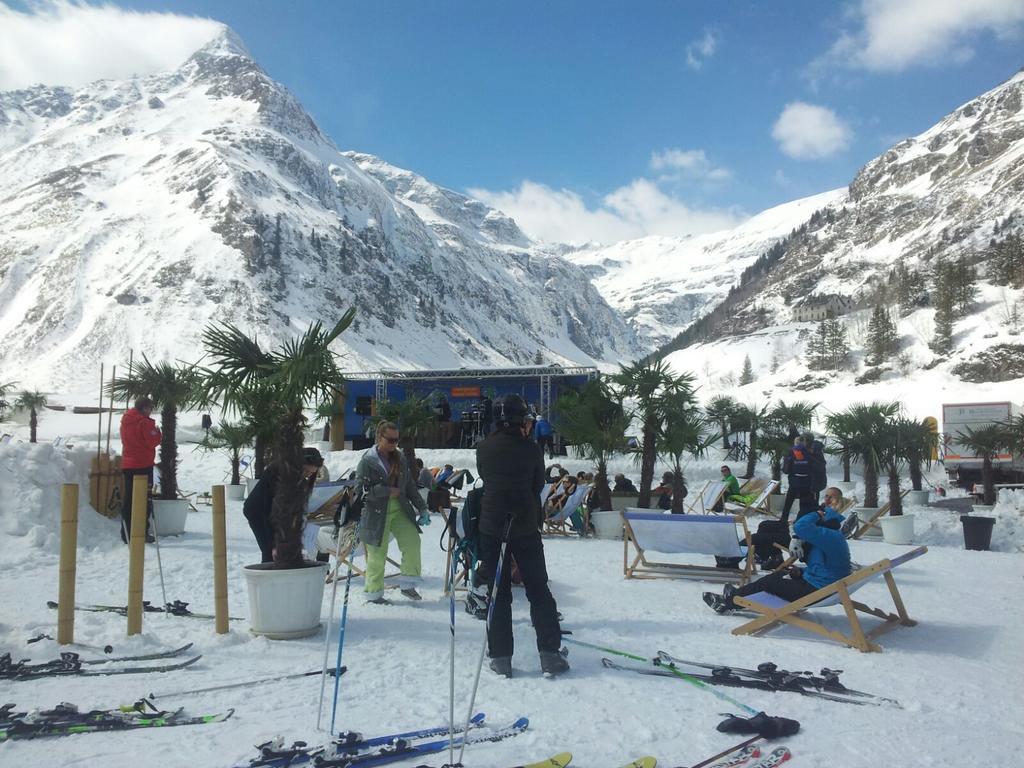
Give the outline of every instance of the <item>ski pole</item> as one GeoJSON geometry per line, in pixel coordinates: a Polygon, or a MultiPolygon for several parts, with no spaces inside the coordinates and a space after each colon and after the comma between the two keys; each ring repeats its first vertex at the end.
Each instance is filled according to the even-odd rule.
{"type": "Polygon", "coordinates": [[[162,568],[161,551],[159,543],[159,535],[157,531],[157,527],[154,516],[152,520],[153,536],[157,554],[158,566],[158,571],[160,580],[163,603],[165,607],[165,615],[169,617],[171,615],[170,606],[167,600],[165,588],[164,577],[162,568]]]}
{"type": "Polygon", "coordinates": [[[736,706],[753,715],[759,714],[761,710],[756,710],[744,704],[729,696],[715,687],[684,673],[670,663],[659,663],[648,658],[627,652],[590,643],[563,635],[563,640],[569,643],[617,655],[634,660],[661,666],[670,671],[676,676],[700,688],[710,692],[719,698],[736,706]]]}
{"type": "Polygon", "coordinates": [[[339,527],[337,534],[334,577],[332,579],[332,589],[330,607],[325,635],[320,690],[318,702],[317,725],[317,730],[321,730],[323,703],[326,682],[329,647],[330,631],[336,604],[337,590],[337,572],[340,566],[342,541],[341,531],[339,527]]]}
{"type": "Polygon", "coordinates": [[[350,561],[347,572],[343,603],[339,628],[338,650],[337,650],[333,699],[332,708],[330,732],[334,734],[340,678],[341,663],[344,639],[347,620],[347,613],[349,601],[351,580],[353,569],[350,561]]]}
{"type": "Polygon", "coordinates": [[[454,706],[455,684],[455,624],[456,616],[455,583],[457,568],[457,557],[452,556],[449,574],[450,641],[449,688],[449,766],[454,765],[454,734],[455,712],[454,706]]]}
{"type": "MultiPolygon", "coordinates": [[[[513,518],[510,517],[506,525],[499,553],[495,575],[488,592],[488,607],[485,624],[484,640],[482,644],[470,700],[465,728],[464,730],[468,731],[472,714],[484,659],[488,643],[489,633],[491,626],[495,600],[495,594],[502,577],[504,560],[510,535],[513,518]]],[[[466,738],[461,741],[458,759],[454,765],[461,764],[466,744],[466,738]]]]}
{"type": "MultiPolygon", "coordinates": [[[[155,699],[192,695],[257,685],[272,682],[282,681],[317,675],[321,674],[321,669],[300,673],[294,673],[272,677],[226,684],[191,690],[169,692],[161,694],[149,694],[148,699],[155,699]]],[[[341,667],[342,675],[347,671],[347,667],[341,667]]],[[[332,670],[328,674],[334,675],[336,671],[332,670]]]]}

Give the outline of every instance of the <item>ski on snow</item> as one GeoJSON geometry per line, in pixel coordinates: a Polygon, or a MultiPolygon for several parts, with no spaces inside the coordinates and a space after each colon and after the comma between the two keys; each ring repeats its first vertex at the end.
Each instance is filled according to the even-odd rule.
{"type": "Polygon", "coordinates": [[[870,699],[893,706],[902,706],[896,700],[848,688],[837,679],[842,671],[823,668],[819,677],[809,671],[795,672],[780,669],[772,662],[763,663],[755,670],[677,658],[663,651],[658,651],[658,662],[689,666],[711,670],[713,676],[750,678],[767,681],[782,689],[791,690],[796,686],[809,686],[819,691],[846,696],[870,699]]]}
{"type": "Polygon", "coordinates": [[[778,747],[771,752],[768,756],[762,759],[750,768],[775,768],[792,759],[792,752],[786,747],[778,747]]]}
{"type": "Polygon", "coordinates": [[[158,665],[86,669],[82,667],[83,662],[79,659],[62,660],[33,668],[24,668],[19,664],[13,664],[4,670],[0,664],[0,679],[16,680],[14,681],[37,679],[44,677],[71,676],[88,677],[157,672],[161,673],[186,668],[200,660],[201,654],[180,662],[158,665]]]}
{"type": "Polygon", "coordinates": [[[656,758],[649,756],[645,756],[631,762],[622,767],[625,768],[656,768],[657,764],[656,758]]]}
{"type": "MultiPolygon", "coordinates": [[[[298,741],[293,743],[291,747],[285,747],[281,738],[257,746],[262,755],[250,762],[247,766],[285,766],[300,765],[329,750],[335,754],[356,753],[361,750],[379,746],[403,744],[411,741],[443,735],[449,732],[449,724],[369,738],[355,732],[342,733],[327,746],[310,747],[306,742],[298,741]]],[[[482,727],[485,719],[484,713],[479,713],[470,720],[470,728],[482,727]]],[[[455,735],[460,737],[465,731],[460,729],[455,735]]]]}
{"type": "MultiPolygon", "coordinates": [[[[148,613],[165,613],[173,616],[202,619],[215,619],[215,615],[193,612],[187,608],[188,603],[176,599],[162,607],[153,605],[148,601],[143,601],[143,612],[148,613]]],[[[127,606],[121,606],[90,604],[75,605],[75,610],[90,612],[111,612],[123,616],[127,616],[127,606]]],[[[47,606],[52,609],[58,609],[58,603],[54,601],[47,601],[47,606]]],[[[242,617],[228,617],[233,621],[242,621],[242,617]]]]}
{"type": "Polygon", "coordinates": [[[171,727],[222,722],[230,718],[235,710],[230,709],[223,713],[208,715],[183,717],[178,712],[122,717],[112,716],[108,718],[78,722],[42,721],[37,723],[17,721],[0,730],[0,742],[8,740],[63,736],[104,731],[117,731],[161,727],[171,727]]]}
{"type": "Polygon", "coordinates": [[[759,758],[761,755],[761,750],[759,746],[751,744],[744,747],[736,753],[717,762],[712,763],[708,768],[739,768],[746,765],[752,760],[759,758]]]}
{"type": "MultiPolygon", "coordinates": [[[[359,755],[343,755],[336,758],[328,758],[322,755],[315,758],[314,764],[322,768],[351,768],[356,766],[363,768],[385,764],[410,757],[415,757],[442,752],[450,747],[448,738],[440,740],[412,745],[402,748],[383,747],[377,751],[359,755]]],[[[529,721],[524,716],[507,727],[491,732],[470,732],[454,739],[455,748],[466,745],[501,741],[515,736],[528,729],[529,721]]]]}
{"type": "MultiPolygon", "coordinates": [[[[873,703],[868,700],[846,697],[815,690],[809,690],[797,686],[789,687],[780,687],[763,680],[745,680],[735,677],[725,677],[684,672],[687,676],[708,684],[747,688],[772,692],[794,692],[802,695],[858,705],[865,705],[873,703]]],[[[619,663],[607,658],[602,658],[602,664],[607,668],[622,671],[626,671],[644,675],[680,679],[673,671],[674,666],[663,662],[660,666],[644,667],[627,665],[619,663]]]]}

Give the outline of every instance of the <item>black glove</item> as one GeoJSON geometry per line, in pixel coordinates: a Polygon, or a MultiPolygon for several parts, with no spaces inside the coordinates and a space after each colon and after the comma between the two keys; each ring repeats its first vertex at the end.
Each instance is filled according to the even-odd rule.
{"type": "Polygon", "coordinates": [[[793,735],[799,731],[800,723],[796,720],[780,717],[769,716],[762,711],[752,717],[746,718],[727,713],[727,719],[718,724],[717,730],[725,733],[748,734],[757,734],[763,738],[770,739],[793,735]]]}

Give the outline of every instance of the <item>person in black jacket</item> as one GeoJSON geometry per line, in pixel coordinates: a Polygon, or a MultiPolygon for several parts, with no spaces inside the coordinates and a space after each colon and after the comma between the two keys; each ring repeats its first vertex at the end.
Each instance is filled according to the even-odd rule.
{"type": "Polygon", "coordinates": [[[794,500],[799,500],[799,511],[801,515],[808,511],[813,510],[816,505],[816,498],[812,490],[812,470],[810,452],[804,444],[803,438],[798,436],[794,440],[793,446],[783,461],[782,469],[788,476],[788,486],[781,516],[779,521],[787,525],[792,505],[794,500]]]}
{"type": "Polygon", "coordinates": [[[480,537],[478,579],[490,587],[493,583],[503,536],[508,536],[506,558],[494,596],[493,612],[488,632],[488,646],[491,670],[502,676],[510,677],[512,672],[513,638],[511,615],[511,572],[510,559],[514,558],[524,585],[536,634],[542,669],[546,675],[556,675],[569,669],[568,663],[560,653],[561,633],[556,602],[549,588],[543,545],[540,530],[543,520],[539,494],[544,485],[544,466],[542,457],[525,434],[526,405],[518,395],[508,395],[495,410],[497,429],[477,446],[477,467],[484,489],[479,526],[480,537]]]}
{"type": "MultiPolygon", "coordinates": [[[[805,446],[807,446],[811,472],[811,489],[814,506],[818,505],[820,494],[827,486],[827,464],[824,452],[824,446],[822,442],[815,439],[813,433],[805,433],[803,437],[805,446]]],[[[801,508],[800,513],[803,514],[806,510],[801,508]]]]}

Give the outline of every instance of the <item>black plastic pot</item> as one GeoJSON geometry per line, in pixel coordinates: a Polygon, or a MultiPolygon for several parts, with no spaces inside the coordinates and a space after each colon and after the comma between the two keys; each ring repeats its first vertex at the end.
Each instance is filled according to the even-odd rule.
{"type": "Polygon", "coordinates": [[[959,518],[963,527],[965,550],[987,551],[990,549],[991,539],[995,518],[990,517],[963,515],[959,518]]]}

